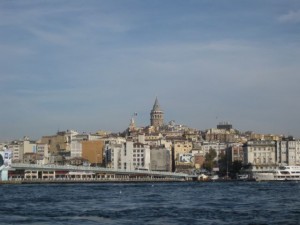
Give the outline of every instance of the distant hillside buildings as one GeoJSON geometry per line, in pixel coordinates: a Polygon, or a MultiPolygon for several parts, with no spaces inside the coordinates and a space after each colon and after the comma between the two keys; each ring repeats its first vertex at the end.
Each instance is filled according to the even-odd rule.
{"type": "Polygon", "coordinates": [[[173,121],[165,124],[164,117],[164,112],[161,107],[157,97],[150,112],[150,122],[149,126],[143,127],[138,127],[133,117],[128,127],[123,133],[113,134],[102,131],[94,134],[86,133],[79,133],[73,130],[60,131],[53,135],[42,136],[40,140],[33,141],[26,137],[22,140],[18,140],[7,143],[0,143],[0,149],[7,149],[4,151],[10,151],[12,156],[12,162],[17,163],[50,164],[89,165],[90,166],[103,166],[116,169],[131,170],[180,171],[190,173],[201,170],[206,159],[206,155],[212,150],[216,151],[215,163],[215,167],[220,166],[219,161],[225,158],[229,164],[235,161],[240,161],[244,166],[253,171],[261,171],[272,170],[281,165],[300,165],[300,141],[276,135],[257,134],[252,132],[241,132],[237,130],[229,123],[219,123],[216,128],[212,128],[202,131],[178,124],[173,121]]]}

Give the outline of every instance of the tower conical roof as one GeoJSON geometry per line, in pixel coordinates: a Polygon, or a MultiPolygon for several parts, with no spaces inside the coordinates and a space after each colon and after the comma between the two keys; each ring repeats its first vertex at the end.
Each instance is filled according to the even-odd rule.
{"type": "Polygon", "coordinates": [[[159,104],[158,99],[156,96],[155,102],[153,106],[153,111],[161,111],[160,105],[159,104]]]}

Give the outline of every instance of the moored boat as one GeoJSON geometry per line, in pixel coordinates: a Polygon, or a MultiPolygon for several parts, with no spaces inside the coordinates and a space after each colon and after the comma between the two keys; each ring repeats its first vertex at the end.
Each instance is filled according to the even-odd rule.
{"type": "Polygon", "coordinates": [[[300,166],[280,166],[279,169],[277,169],[273,171],[261,173],[255,173],[253,174],[253,178],[257,181],[300,181],[300,166]]]}

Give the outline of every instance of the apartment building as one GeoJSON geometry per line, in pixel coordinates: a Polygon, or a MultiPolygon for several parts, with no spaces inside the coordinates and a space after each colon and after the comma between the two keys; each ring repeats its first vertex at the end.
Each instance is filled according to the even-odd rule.
{"type": "Polygon", "coordinates": [[[252,171],[267,171],[275,169],[277,167],[276,156],[276,142],[274,141],[258,140],[254,141],[249,141],[243,146],[244,160],[244,164],[251,164],[252,166],[252,171]]]}
{"type": "Polygon", "coordinates": [[[110,168],[127,170],[144,169],[150,169],[150,149],[149,145],[144,144],[136,142],[128,141],[126,141],[126,142],[122,144],[118,144],[106,145],[105,150],[106,166],[110,168]]]}

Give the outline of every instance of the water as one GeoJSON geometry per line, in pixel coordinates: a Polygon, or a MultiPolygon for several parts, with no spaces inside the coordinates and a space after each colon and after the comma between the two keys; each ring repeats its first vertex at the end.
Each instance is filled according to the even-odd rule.
{"type": "Polygon", "coordinates": [[[53,184],[31,185],[0,185],[1,202],[0,207],[0,224],[36,224],[40,225],[61,224],[136,224],[168,224],[172,225],[181,224],[282,224],[300,224],[300,183],[286,182],[263,183],[247,182],[234,182],[216,183],[142,183],[120,184],[103,183],[91,184],[53,184]]]}

